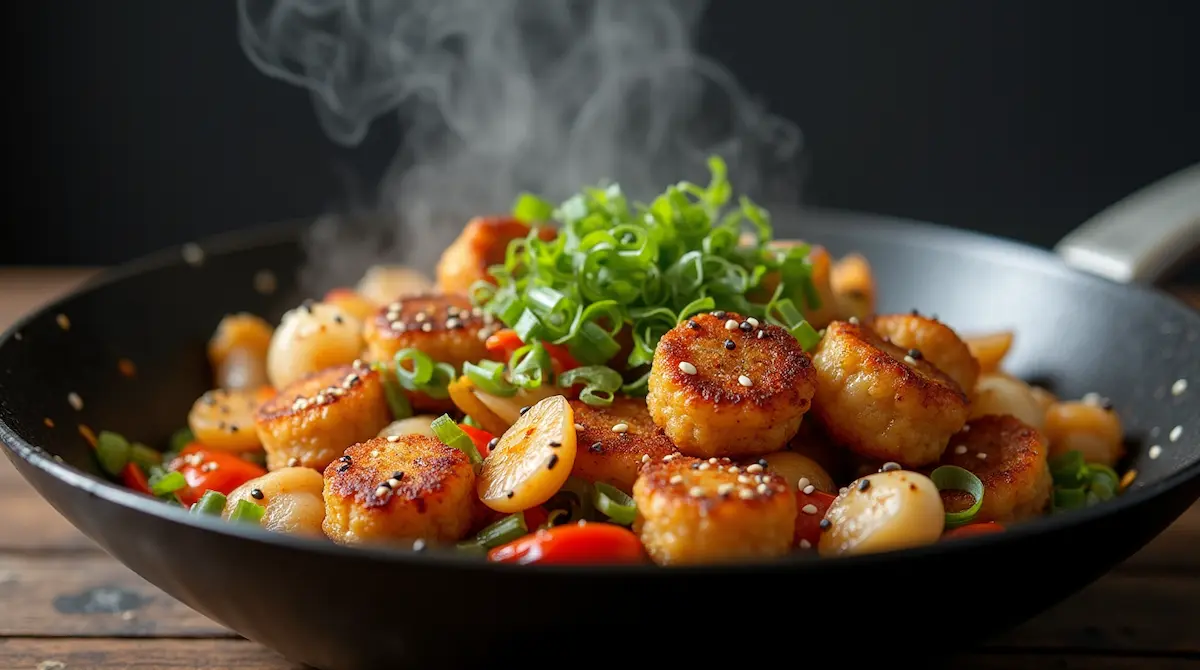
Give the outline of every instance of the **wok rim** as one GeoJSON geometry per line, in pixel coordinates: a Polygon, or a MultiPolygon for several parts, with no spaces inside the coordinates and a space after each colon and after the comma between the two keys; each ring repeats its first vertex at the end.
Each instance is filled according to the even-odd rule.
{"type": "MultiPolygon", "coordinates": [[[[495,563],[457,552],[453,548],[416,551],[387,546],[348,546],[321,539],[310,539],[234,524],[218,518],[190,514],[189,510],[169,505],[55,459],[54,454],[30,443],[0,418],[0,441],[9,453],[61,483],[137,513],[254,543],[266,543],[281,549],[412,567],[487,572],[502,576],[509,573],[578,576],[685,578],[690,575],[718,573],[731,576],[760,575],[765,571],[801,574],[831,568],[860,571],[882,563],[918,561],[930,556],[961,553],[1025,539],[1030,540],[1076,526],[1081,526],[1148,504],[1200,476],[1200,459],[1148,486],[1132,490],[1096,506],[1061,515],[1047,514],[997,532],[886,552],[828,559],[794,552],[783,558],[761,561],[662,567],[649,563],[630,565],[530,565],[495,563]]],[[[1176,298],[1152,286],[1119,283],[1070,268],[1055,253],[1031,245],[993,235],[904,218],[859,211],[813,207],[788,213],[814,216],[828,226],[830,221],[850,221],[864,234],[905,235],[924,246],[993,259],[1010,268],[1031,267],[1065,282],[1087,282],[1115,294],[1133,293],[1153,302],[1152,310],[1173,312],[1200,329],[1200,315],[1176,298]]],[[[161,268],[182,263],[185,244],[162,249],[102,271],[71,291],[21,317],[0,335],[0,348],[6,347],[24,327],[69,301],[161,268]]],[[[195,243],[209,256],[296,241],[318,216],[257,225],[204,238],[195,243]]]]}

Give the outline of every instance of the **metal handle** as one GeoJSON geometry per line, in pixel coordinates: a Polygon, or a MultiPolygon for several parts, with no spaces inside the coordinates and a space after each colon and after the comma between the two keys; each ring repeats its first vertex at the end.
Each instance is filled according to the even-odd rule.
{"type": "Polygon", "coordinates": [[[1096,215],[1063,238],[1054,249],[1069,266],[1122,283],[1152,283],[1189,254],[1200,249],[1200,164],[1196,164],[1139,190],[1096,215]]]}

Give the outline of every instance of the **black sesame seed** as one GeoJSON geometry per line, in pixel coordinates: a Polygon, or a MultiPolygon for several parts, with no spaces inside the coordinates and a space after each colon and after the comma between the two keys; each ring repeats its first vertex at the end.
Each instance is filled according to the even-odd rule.
{"type": "Polygon", "coordinates": [[[711,313],[711,315],[719,319],[723,319],[727,317],[727,312],[718,310],[711,313]]]}
{"type": "Polygon", "coordinates": [[[910,314],[913,316],[920,316],[920,313],[918,309],[914,308],[912,308],[910,314]]]}
{"type": "Polygon", "coordinates": [[[736,345],[735,344],[732,340],[728,339],[724,342],[724,347],[728,350],[734,350],[736,345]]]}
{"type": "Polygon", "coordinates": [[[347,471],[352,465],[348,460],[338,467],[337,470],[339,473],[347,471]]]}
{"type": "Polygon", "coordinates": [[[1110,399],[1106,398],[1102,398],[1100,402],[1101,408],[1106,411],[1112,411],[1114,408],[1114,404],[1110,399]]]}
{"type": "Polygon", "coordinates": [[[920,360],[922,357],[922,353],[917,349],[913,348],[908,350],[907,355],[916,360],[920,360]]]}
{"type": "Polygon", "coordinates": [[[832,527],[832,523],[827,519],[823,519],[819,523],[819,528],[823,531],[828,531],[832,527]]]}
{"type": "Polygon", "coordinates": [[[251,497],[258,500],[263,500],[264,496],[263,492],[257,488],[253,488],[250,493],[251,497]]]}
{"type": "Polygon", "coordinates": [[[239,428],[237,425],[230,425],[229,428],[230,432],[234,433],[238,432],[239,428]]]}
{"type": "Polygon", "coordinates": [[[757,464],[764,468],[766,468],[769,466],[769,462],[764,458],[761,458],[757,460],[757,464]]]}
{"type": "Polygon", "coordinates": [[[387,481],[385,481],[381,483],[380,482],[379,487],[386,488],[390,490],[391,488],[391,484],[387,481]]]}
{"type": "Polygon", "coordinates": [[[603,446],[601,442],[595,442],[590,446],[590,450],[595,453],[600,453],[602,450],[602,446],[603,446]]]}
{"type": "Polygon", "coordinates": [[[934,321],[939,321],[939,316],[935,313],[931,314],[929,318],[934,321]]]}
{"type": "Polygon", "coordinates": [[[552,454],[547,464],[547,469],[551,470],[559,463],[559,458],[557,454],[552,454]]]}
{"type": "Polygon", "coordinates": [[[687,323],[687,327],[694,330],[699,328],[698,324],[693,320],[689,319],[688,319],[686,323],[687,323]]]}
{"type": "Polygon", "coordinates": [[[549,441],[548,444],[551,448],[557,448],[562,446],[562,443],[558,441],[549,441]]]}
{"type": "Polygon", "coordinates": [[[494,437],[487,443],[487,447],[489,451],[494,450],[498,445],[499,441],[499,437],[494,437]]]}
{"type": "Polygon", "coordinates": [[[342,456],[338,459],[346,462],[351,462],[352,458],[349,454],[346,454],[342,456]]]}
{"type": "Polygon", "coordinates": [[[857,486],[859,491],[865,491],[871,486],[871,480],[865,478],[860,480],[857,486]]]}
{"type": "Polygon", "coordinates": [[[505,493],[505,496],[510,499],[514,497],[515,496],[515,492],[510,490],[505,493]]]}
{"type": "Polygon", "coordinates": [[[520,408],[519,413],[520,415],[524,415],[530,408],[530,406],[524,406],[520,408]]]}
{"type": "Polygon", "coordinates": [[[738,328],[744,332],[749,332],[753,330],[753,326],[747,321],[744,321],[739,324],[738,328]]]}
{"type": "Polygon", "coordinates": [[[304,310],[310,314],[313,312],[314,301],[311,299],[305,299],[301,305],[304,310]]]}
{"type": "Polygon", "coordinates": [[[340,324],[344,323],[344,318],[340,315],[335,315],[333,319],[335,323],[340,324]]]}
{"type": "Polygon", "coordinates": [[[699,470],[700,466],[700,463],[694,463],[691,465],[691,469],[695,470],[699,470]]]}
{"type": "Polygon", "coordinates": [[[402,480],[404,476],[404,472],[400,471],[395,471],[392,476],[392,478],[398,480],[402,480]]]}

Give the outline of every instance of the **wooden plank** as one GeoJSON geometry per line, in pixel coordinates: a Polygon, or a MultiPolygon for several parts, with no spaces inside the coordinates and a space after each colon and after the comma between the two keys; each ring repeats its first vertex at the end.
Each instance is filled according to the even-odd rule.
{"type": "Polygon", "coordinates": [[[0,551],[52,551],[99,551],[96,544],[76,529],[32,488],[20,475],[6,457],[0,456],[0,499],[5,501],[7,513],[0,516],[0,551]]]}
{"type": "Polygon", "coordinates": [[[38,556],[0,553],[0,601],[20,606],[0,608],[0,636],[82,637],[87,636],[116,637],[228,637],[234,634],[162,592],[107,555],[99,554],[72,556],[38,556]]]}
{"type": "Polygon", "coordinates": [[[0,268],[0,286],[4,286],[3,297],[0,301],[0,331],[7,329],[10,324],[43,304],[68,293],[98,271],[92,268],[0,268]]]}
{"type": "MultiPolygon", "coordinates": [[[[79,667],[94,670],[112,670],[132,668],[152,668],[167,670],[205,668],[209,670],[300,670],[304,667],[290,663],[272,651],[245,640],[159,640],[150,645],[144,641],[113,639],[86,640],[64,639],[18,639],[0,640],[0,663],[5,667],[45,670],[72,670],[79,667]]],[[[1196,660],[1157,656],[1108,656],[1081,654],[1003,654],[977,653],[960,656],[932,667],[967,668],[974,670],[1134,670],[1182,670],[1196,667],[1196,660]]]]}

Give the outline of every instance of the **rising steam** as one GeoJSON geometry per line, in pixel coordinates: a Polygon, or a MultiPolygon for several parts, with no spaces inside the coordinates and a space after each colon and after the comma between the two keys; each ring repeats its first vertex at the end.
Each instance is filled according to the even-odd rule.
{"type": "Polygon", "coordinates": [[[647,199],[679,179],[706,180],[705,159],[714,152],[725,156],[735,188],[771,204],[798,198],[801,134],[795,125],[762,111],[740,88],[727,70],[696,52],[694,41],[704,0],[239,0],[239,30],[244,51],[262,72],[310,90],[322,126],[331,139],[348,147],[362,142],[375,118],[398,113],[405,138],[380,188],[381,208],[403,224],[403,233],[393,231],[394,245],[326,223],[312,231],[322,274],[360,273],[365,264],[386,259],[415,261],[428,268],[465,220],[476,214],[506,212],[519,191],[531,191],[557,201],[585,186],[605,180],[619,182],[629,195],[647,199]]]}

